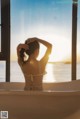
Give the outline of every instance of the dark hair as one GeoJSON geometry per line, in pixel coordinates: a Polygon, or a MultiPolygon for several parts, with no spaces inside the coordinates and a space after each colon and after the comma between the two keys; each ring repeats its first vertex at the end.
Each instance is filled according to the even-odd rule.
{"type": "Polygon", "coordinates": [[[39,49],[40,46],[39,46],[39,42],[37,41],[37,38],[30,38],[25,41],[25,44],[27,44],[29,46],[29,49],[28,50],[26,50],[22,48],[20,52],[20,56],[22,59],[23,62],[24,62],[24,52],[29,56],[32,54],[33,54],[36,49],[39,49]],[[29,43],[30,40],[31,42],[29,43]],[[32,40],[32,41],[31,40],[32,40]],[[34,41],[33,40],[34,40],[34,41]]]}
{"type": "Polygon", "coordinates": [[[20,51],[20,56],[23,63],[24,61],[24,55],[25,49],[23,47],[20,51]]]}
{"type": "Polygon", "coordinates": [[[38,49],[39,49],[39,44],[37,40],[35,40],[33,39],[35,38],[30,38],[26,40],[25,43],[26,45],[27,43],[29,47],[28,51],[27,49],[26,52],[29,56],[34,53],[35,50],[38,49]],[[35,41],[33,41],[29,43],[28,42],[28,40],[33,40],[35,41]]]}

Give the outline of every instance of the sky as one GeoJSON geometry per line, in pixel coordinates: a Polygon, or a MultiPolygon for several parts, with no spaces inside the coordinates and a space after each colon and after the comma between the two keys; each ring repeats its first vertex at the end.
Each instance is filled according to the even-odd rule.
{"type": "MultiPolygon", "coordinates": [[[[17,60],[16,49],[17,45],[20,43],[24,43],[25,40],[30,37],[37,37],[45,40],[48,41],[53,44],[53,48],[52,53],[50,57],[49,61],[53,62],[62,61],[66,61],[70,60],[71,56],[71,52],[72,30],[72,0],[11,0],[11,60],[17,60]]],[[[80,43],[80,6],[80,2],[79,0],[78,13],[78,27],[77,32],[78,30],[77,39],[77,52],[79,58],[80,56],[80,47],[79,49],[80,43]]],[[[42,44],[41,46],[40,54],[39,58],[40,58],[44,55],[45,51],[45,48],[42,44]]],[[[77,59],[80,60],[80,58],[77,59]]]]}

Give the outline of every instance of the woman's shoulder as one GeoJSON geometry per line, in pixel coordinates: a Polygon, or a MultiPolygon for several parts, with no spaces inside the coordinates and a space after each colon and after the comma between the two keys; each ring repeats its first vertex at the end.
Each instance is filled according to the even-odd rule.
{"type": "Polygon", "coordinates": [[[28,65],[28,62],[27,61],[21,62],[23,61],[19,61],[18,64],[21,66],[19,67],[24,67],[28,65]]]}

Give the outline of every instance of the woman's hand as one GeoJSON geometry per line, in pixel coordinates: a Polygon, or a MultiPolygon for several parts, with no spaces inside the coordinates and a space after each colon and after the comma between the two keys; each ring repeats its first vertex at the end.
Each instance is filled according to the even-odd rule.
{"type": "Polygon", "coordinates": [[[37,40],[39,39],[35,37],[32,38],[30,38],[27,40],[27,44],[28,44],[37,40]]]}
{"type": "Polygon", "coordinates": [[[17,48],[18,48],[19,52],[23,47],[23,49],[28,50],[29,48],[30,47],[26,44],[19,44],[17,48]]]}

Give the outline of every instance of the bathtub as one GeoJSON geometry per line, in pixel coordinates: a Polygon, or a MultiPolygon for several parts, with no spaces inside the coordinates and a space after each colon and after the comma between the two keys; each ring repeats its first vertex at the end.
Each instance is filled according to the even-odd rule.
{"type": "Polygon", "coordinates": [[[58,83],[54,83],[50,84],[44,83],[43,86],[43,91],[23,91],[25,83],[0,83],[0,110],[4,111],[8,111],[8,115],[9,115],[8,119],[80,119],[80,81],[71,81],[73,82],[58,83]]]}

